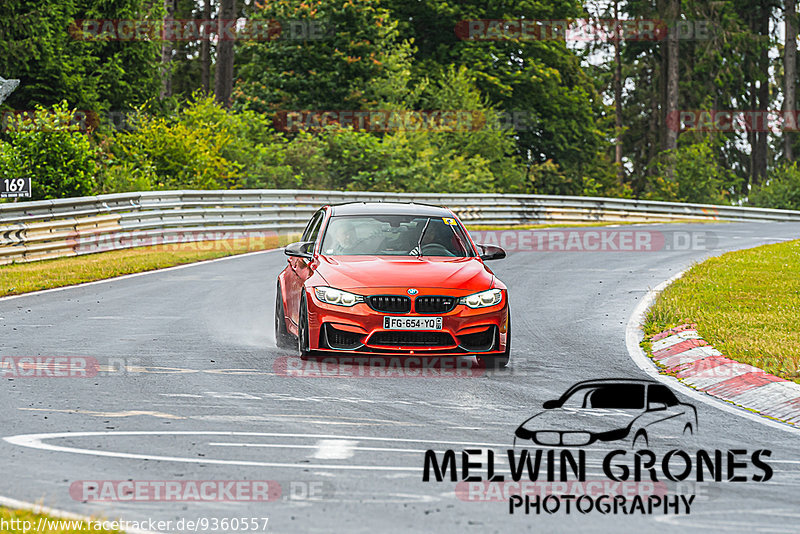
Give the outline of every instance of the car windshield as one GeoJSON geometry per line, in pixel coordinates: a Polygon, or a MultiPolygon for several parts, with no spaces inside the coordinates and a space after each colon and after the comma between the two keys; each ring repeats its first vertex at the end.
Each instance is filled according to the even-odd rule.
{"type": "Polygon", "coordinates": [[[605,384],[598,386],[589,386],[580,388],[574,391],[562,404],[562,408],[583,409],[644,409],[645,389],[643,384],[605,384]]]}
{"type": "Polygon", "coordinates": [[[333,256],[350,255],[470,257],[474,255],[464,230],[453,218],[430,217],[410,215],[366,215],[364,216],[335,216],[331,218],[325,232],[321,248],[323,254],[333,256]]]}

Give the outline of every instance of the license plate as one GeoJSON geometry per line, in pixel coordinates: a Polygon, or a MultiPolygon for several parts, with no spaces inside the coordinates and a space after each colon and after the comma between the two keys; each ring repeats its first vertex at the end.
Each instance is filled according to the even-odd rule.
{"type": "Polygon", "coordinates": [[[442,317],[400,317],[384,316],[384,329],[389,330],[442,330],[442,317]]]}

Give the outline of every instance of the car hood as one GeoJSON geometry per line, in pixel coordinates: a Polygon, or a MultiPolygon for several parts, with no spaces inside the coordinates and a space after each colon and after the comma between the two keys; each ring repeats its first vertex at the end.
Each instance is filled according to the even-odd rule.
{"type": "Polygon", "coordinates": [[[582,409],[556,408],[541,413],[526,421],[520,428],[523,432],[548,431],[581,431],[595,433],[601,433],[628,427],[635,418],[641,414],[641,410],[595,409],[582,409]]]}
{"type": "Polygon", "coordinates": [[[345,289],[392,287],[425,288],[447,288],[471,292],[484,290],[490,288],[493,282],[493,275],[478,258],[405,257],[387,256],[320,256],[317,271],[330,286],[345,289]]]}

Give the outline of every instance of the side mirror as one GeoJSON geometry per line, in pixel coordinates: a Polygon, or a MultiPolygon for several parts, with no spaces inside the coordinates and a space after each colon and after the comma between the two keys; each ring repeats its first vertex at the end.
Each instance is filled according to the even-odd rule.
{"type": "Polygon", "coordinates": [[[557,400],[549,400],[543,403],[543,408],[546,409],[551,409],[558,408],[559,406],[559,401],[557,400]]]}
{"type": "Polygon", "coordinates": [[[506,252],[501,247],[492,245],[478,245],[481,250],[480,258],[485,261],[491,260],[502,259],[506,258],[506,252]]]}
{"type": "Polygon", "coordinates": [[[296,242],[286,246],[284,250],[285,255],[293,257],[298,257],[307,259],[311,259],[313,256],[312,251],[314,246],[314,242],[296,242]]]}
{"type": "Polygon", "coordinates": [[[649,402],[647,408],[648,411],[658,411],[665,410],[668,408],[667,407],[666,403],[660,402],[649,402]]]}

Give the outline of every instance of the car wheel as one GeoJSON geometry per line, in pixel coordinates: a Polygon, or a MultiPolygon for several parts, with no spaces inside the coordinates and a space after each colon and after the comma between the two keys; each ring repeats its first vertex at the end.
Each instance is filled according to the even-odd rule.
{"type": "Polygon", "coordinates": [[[503,354],[497,355],[477,356],[478,363],[483,367],[497,369],[506,367],[510,361],[511,343],[511,318],[509,313],[507,332],[507,338],[506,349],[503,354]]]}
{"type": "Polygon", "coordinates": [[[641,430],[636,433],[633,442],[633,449],[647,448],[649,444],[648,443],[648,438],[646,432],[641,430]]]}
{"type": "Polygon", "coordinates": [[[301,298],[301,299],[298,323],[297,347],[300,358],[305,360],[311,355],[308,330],[308,315],[305,294],[301,298]]]}
{"type": "Polygon", "coordinates": [[[281,349],[292,349],[296,344],[294,337],[287,331],[286,324],[285,314],[282,297],[282,292],[280,283],[278,283],[277,287],[275,311],[274,315],[275,325],[275,336],[276,346],[281,349]]]}

